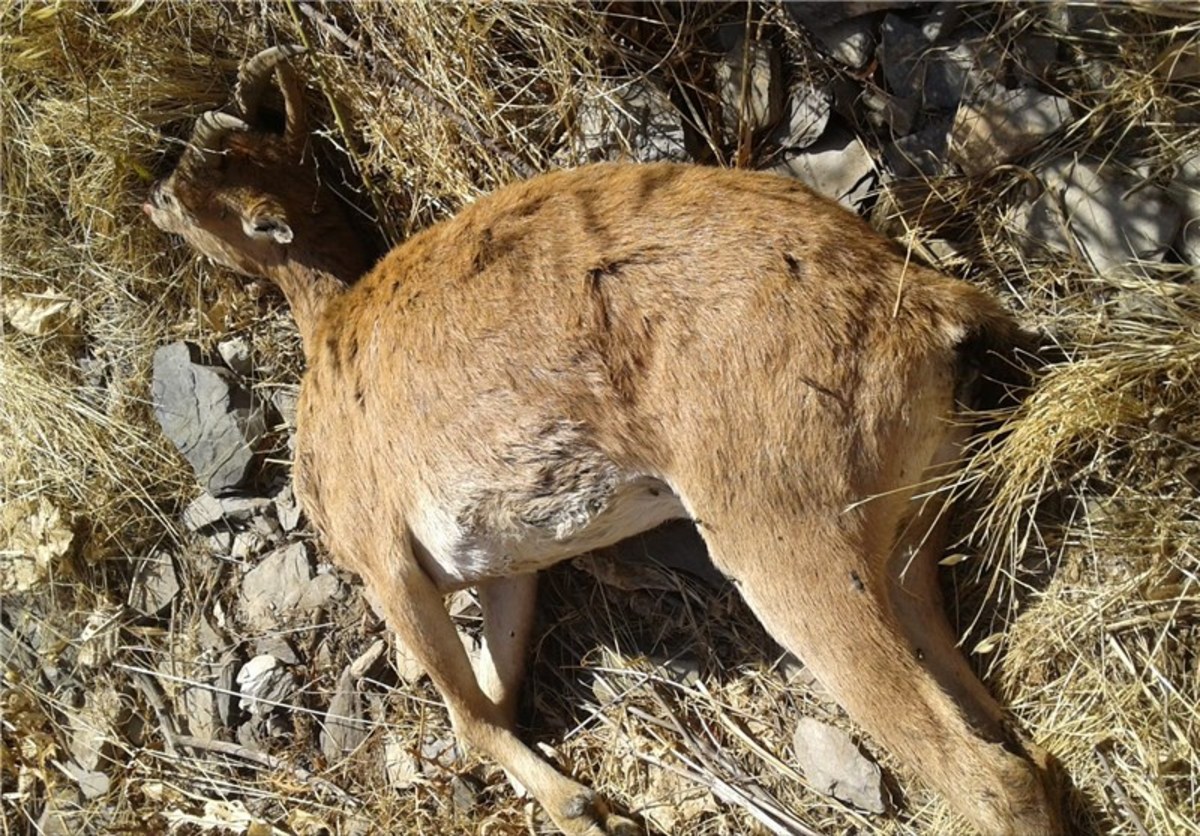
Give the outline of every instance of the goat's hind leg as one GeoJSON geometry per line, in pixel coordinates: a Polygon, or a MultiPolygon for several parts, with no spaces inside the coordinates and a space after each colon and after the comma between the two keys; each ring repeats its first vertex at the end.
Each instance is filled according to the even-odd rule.
{"type": "Polygon", "coordinates": [[[887,555],[872,554],[864,537],[854,531],[853,513],[834,509],[810,516],[774,511],[764,520],[760,512],[780,506],[776,498],[748,496],[742,491],[730,515],[693,503],[714,562],[735,580],[748,604],[776,640],[803,660],[858,724],[903,761],[910,771],[926,778],[975,827],[985,834],[1037,834],[1058,832],[1058,825],[1036,765],[977,728],[952,695],[943,688],[908,638],[892,606],[886,573],[887,555]]]}
{"type": "Polygon", "coordinates": [[[377,593],[389,625],[429,675],[444,700],[458,737],[465,743],[480,750],[520,781],[548,812],[555,825],[569,836],[598,836],[637,833],[636,828],[626,819],[608,814],[604,803],[590,790],[556,771],[516,737],[504,709],[483,691],[444,605],[440,593],[413,557],[411,545],[405,540],[388,544],[386,554],[377,559],[362,559],[364,581],[377,593]]]}

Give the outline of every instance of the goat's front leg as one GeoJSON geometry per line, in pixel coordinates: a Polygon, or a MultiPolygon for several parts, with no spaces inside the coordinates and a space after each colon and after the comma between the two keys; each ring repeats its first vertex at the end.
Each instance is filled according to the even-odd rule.
{"type": "Polygon", "coordinates": [[[479,600],[483,615],[484,639],[478,672],[480,684],[484,692],[501,711],[501,715],[510,728],[514,726],[522,681],[524,677],[529,639],[534,623],[538,581],[536,572],[486,581],[478,585],[479,600]]]}
{"type": "Polygon", "coordinates": [[[589,789],[557,772],[516,737],[503,708],[483,693],[437,588],[417,563],[406,538],[388,545],[388,552],[359,561],[365,582],[375,590],[389,625],[423,667],[442,696],[459,739],[495,760],[543,804],[556,826],[569,836],[601,836],[605,834],[632,834],[639,831],[628,820],[608,814],[605,804],[589,789]]]}

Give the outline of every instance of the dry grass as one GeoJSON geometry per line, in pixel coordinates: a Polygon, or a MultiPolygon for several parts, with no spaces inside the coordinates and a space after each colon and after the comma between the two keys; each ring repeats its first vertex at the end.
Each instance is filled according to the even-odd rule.
{"type": "MultiPolygon", "coordinates": [[[[539,816],[488,768],[479,804],[457,811],[446,776],[423,778],[404,792],[389,788],[381,763],[388,738],[411,750],[448,727],[431,687],[398,684],[385,669],[366,689],[373,731],[359,751],[336,765],[321,762],[315,739],[335,674],[382,630],[361,599],[298,634],[312,647],[329,633],[334,671],[306,666],[290,742],[276,742],[269,765],[170,745],[141,669],[162,684],[162,715],[179,714],[177,680],[197,679],[196,625],[232,596],[229,573],[194,556],[179,561],[184,589],[167,619],[144,619],[124,607],[133,560],[162,545],[191,555],[175,522],[180,503],[196,490],[186,466],[161,437],[147,407],[149,357],[159,343],[183,337],[206,344],[238,334],[252,341],[256,384],[265,389],[296,382],[299,345],[277,293],[201,263],[146,224],[138,208],[151,179],[168,171],[195,114],[225,102],[239,60],[271,42],[310,43],[309,95],[330,146],[348,167],[345,190],[393,242],[524,173],[570,163],[569,130],[582,98],[631,73],[649,72],[679,87],[698,115],[705,112],[704,40],[714,23],[744,19],[745,8],[636,6],[380,4],[331,7],[331,20],[363,44],[356,54],[290,3],[7,3],[0,10],[0,130],[3,134],[0,295],[41,309],[61,299],[55,327],[35,336],[14,328],[7,313],[0,338],[0,459],[6,583],[20,553],[37,551],[43,576],[30,590],[5,592],[0,641],[7,663],[0,762],[6,832],[24,833],[44,801],[63,798],[66,730],[91,695],[113,692],[124,707],[110,730],[113,790],[75,813],[79,830],[200,833],[209,819],[260,832],[524,833],[539,816]],[[359,801],[358,809],[316,783],[328,779],[359,801]]],[[[1060,758],[1075,785],[1080,827],[1114,833],[1200,833],[1200,380],[1200,293],[1193,277],[1154,266],[1120,277],[1101,277],[1069,258],[1030,258],[1006,221],[1028,180],[1012,171],[981,178],[943,178],[880,200],[876,220],[920,251],[933,238],[952,234],[964,256],[954,269],[996,289],[1061,352],[996,443],[978,454],[964,483],[979,513],[951,577],[966,646],[1025,728],[1060,758]]],[[[898,816],[868,818],[808,790],[789,765],[793,720],[801,712],[846,721],[811,688],[782,674],[778,651],[732,594],[673,579],[662,589],[616,593],[573,566],[549,572],[541,638],[526,703],[536,721],[529,737],[664,833],[750,833],[755,811],[779,809],[818,832],[956,832],[952,817],[912,781],[898,816]],[[741,800],[720,804],[695,786],[721,779],[741,788],[741,800]],[[701,677],[673,677],[653,659],[695,659],[701,677]]],[[[1200,39],[1196,18],[1114,10],[1109,27],[1062,37],[1062,85],[1078,107],[1071,127],[1027,161],[1067,152],[1107,157],[1163,177],[1200,145],[1200,96],[1194,83],[1169,83],[1159,69],[1164,50],[1200,39]]],[[[1044,7],[984,6],[972,10],[1001,46],[1026,28],[1047,29],[1044,7]]],[[[698,124],[702,142],[721,160],[752,156],[721,145],[698,124]]],[[[815,53],[804,58],[832,76],[838,70],[815,53]]]]}

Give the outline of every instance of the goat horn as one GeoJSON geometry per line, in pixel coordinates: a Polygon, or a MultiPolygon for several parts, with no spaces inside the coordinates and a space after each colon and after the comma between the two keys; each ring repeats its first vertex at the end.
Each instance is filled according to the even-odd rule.
{"type": "Polygon", "coordinates": [[[221,144],[225,135],[233,131],[247,132],[251,130],[250,126],[240,118],[226,113],[215,111],[207,111],[198,118],[194,127],[186,156],[193,166],[208,166],[214,162],[221,150],[221,144]]]}
{"type": "Polygon", "coordinates": [[[238,81],[234,96],[237,107],[242,117],[251,124],[257,123],[259,107],[264,90],[272,72],[280,62],[305,51],[304,47],[293,45],[278,45],[261,51],[246,61],[240,69],[238,81]]]}
{"type": "Polygon", "coordinates": [[[287,149],[294,155],[299,156],[307,139],[307,115],[302,86],[295,71],[287,63],[277,66],[277,74],[283,95],[286,112],[284,143],[287,149]]]}

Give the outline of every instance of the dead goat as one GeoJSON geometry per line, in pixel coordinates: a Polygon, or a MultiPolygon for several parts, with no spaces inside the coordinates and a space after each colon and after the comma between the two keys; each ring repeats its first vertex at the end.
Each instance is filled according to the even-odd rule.
{"type": "Polygon", "coordinates": [[[1014,341],[1014,322],[985,292],[911,263],[861,220],[794,181],[766,174],[673,164],[598,165],[551,173],[503,188],[393,249],[368,271],[368,252],[302,152],[307,140],[301,86],[286,60],[294,50],[274,47],[246,63],[235,96],[238,114],[205,113],[173,175],[153,189],[145,209],[153,222],[224,266],[277,283],[291,304],[308,361],[298,408],[294,475],[297,493],[335,561],[360,574],[384,608],[389,626],[430,673],[461,739],[497,761],[544,805],[556,825],[568,834],[618,833],[634,827],[583,785],[559,773],[515,736],[513,719],[535,607],[538,570],[680,517],[695,520],[716,566],[730,578],[775,639],[807,664],[857,723],[930,784],[979,831],[990,834],[1057,833],[1062,824],[1042,753],[1017,736],[958,650],[939,600],[935,566],[944,542],[941,507],[923,488],[952,472],[966,434],[960,404],[972,398],[973,363],[1014,341]],[[483,609],[485,646],[477,676],[442,604],[446,592],[475,586],[483,609]],[[257,105],[273,71],[285,97],[283,135],[262,128],[257,105]]]}

